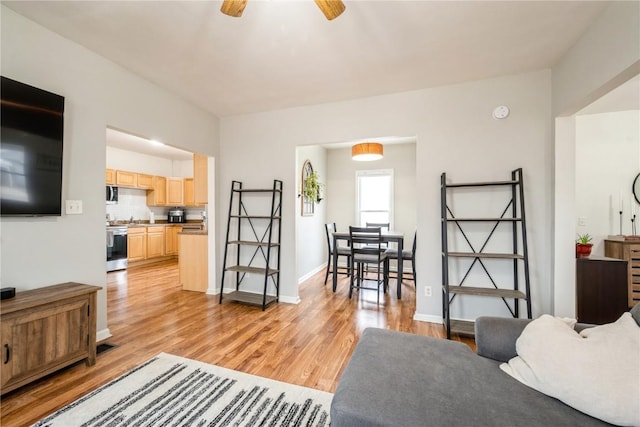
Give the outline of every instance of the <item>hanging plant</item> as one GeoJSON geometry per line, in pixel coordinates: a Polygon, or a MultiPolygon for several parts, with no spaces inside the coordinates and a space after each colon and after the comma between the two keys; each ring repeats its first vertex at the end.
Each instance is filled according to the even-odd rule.
{"type": "Polygon", "coordinates": [[[324,184],[319,182],[318,174],[314,171],[309,174],[305,180],[303,193],[305,198],[313,202],[318,202],[318,203],[322,200],[321,193],[324,184]]]}

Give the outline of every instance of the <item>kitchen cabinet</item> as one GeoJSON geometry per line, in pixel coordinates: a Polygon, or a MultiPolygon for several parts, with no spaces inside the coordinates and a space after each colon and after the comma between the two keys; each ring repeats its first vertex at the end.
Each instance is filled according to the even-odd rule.
{"type": "Polygon", "coordinates": [[[116,186],[131,187],[135,188],[137,185],[137,173],[132,172],[117,170],[116,173],[116,186]]]}
{"type": "Polygon", "coordinates": [[[151,175],[144,174],[138,173],[137,176],[137,188],[144,189],[152,189],[153,187],[153,176],[151,175]]]}
{"type": "Polygon", "coordinates": [[[184,206],[196,206],[195,202],[194,183],[194,178],[184,178],[184,206]]]}
{"type": "Polygon", "coordinates": [[[96,364],[96,293],[101,287],[74,283],[65,283],[57,285],[19,292],[11,299],[2,301],[0,305],[3,358],[3,365],[1,373],[0,388],[4,394],[83,359],[88,367],[96,364]]]}
{"type": "Polygon", "coordinates": [[[153,178],[153,188],[147,191],[147,206],[167,206],[167,177],[155,176],[153,178]]]}
{"type": "Polygon", "coordinates": [[[166,180],[166,204],[169,206],[184,206],[184,182],[183,178],[168,177],[166,180]]]}
{"type": "Polygon", "coordinates": [[[155,226],[153,227],[147,227],[146,238],[146,259],[165,256],[165,226],[155,226]]]}
{"type": "Polygon", "coordinates": [[[128,261],[131,262],[138,261],[146,259],[147,253],[147,248],[146,227],[128,227],[128,261]]]}
{"type": "Polygon", "coordinates": [[[179,242],[178,235],[182,230],[182,226],[165,226],[165,255],[178,255],[179,249],[179,242]]]}
{"type": "Polygon", "coordinates": [[[116,171],[112,169],[106,169],[106,185],[115,185],[116,183],[116,171]]]}
{"type": "Polygon", "coordinates": [[[207,248],[208,242],[208,235],[201,233],[189,233],[181,232],[179,235],[179,255],[178,259],[179,269],[179,279],[183,290],[203,292],[206,292],[208,285],[208,252],[207,248]]]}
{"type": "Polygon", "coordinates": [[[202,155],[196,153],[193,158],[194,162],[194,187],[195,205],[201,206],[208,203],[208,156],[202,155]]]}

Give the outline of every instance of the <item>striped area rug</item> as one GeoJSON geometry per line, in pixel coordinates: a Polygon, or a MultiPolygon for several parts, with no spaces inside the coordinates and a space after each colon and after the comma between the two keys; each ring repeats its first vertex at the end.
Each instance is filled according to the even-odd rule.
{"type": "Polygon", "coordinates": [[[246,426],[329,426],[329,408],[333,394],[263,378],[168,354],[162,353],[138,367],[38,422],[34,426],[246,426]]]}

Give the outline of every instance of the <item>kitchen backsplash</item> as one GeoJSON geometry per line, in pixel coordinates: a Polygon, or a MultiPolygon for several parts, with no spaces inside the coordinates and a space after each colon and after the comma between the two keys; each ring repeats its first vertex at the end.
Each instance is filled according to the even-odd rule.
{"type": "MultiPolygon", "coordinates": [[[[166,221],[168,210],[172,207],[150,207],[146,205],[146,191],[144,190],[119,187],[118,192],[118,202],[115,204],[106,204],[106,213],[110,215],[110,220],[128,220],[130,219],[147,221],[151,218],[149,214],[153,212],[156,221],[166,221]]],[[[198,220],[202,219],[203,208],[185,208],[186,220],[198,220]]]]}

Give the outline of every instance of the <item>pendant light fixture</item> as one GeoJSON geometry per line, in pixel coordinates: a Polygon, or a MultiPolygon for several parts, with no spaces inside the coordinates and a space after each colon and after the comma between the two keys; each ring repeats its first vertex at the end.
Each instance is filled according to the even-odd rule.
{"type": "Polygon", "coordinates": [[[383,157],[383,146],[379,143],[368,142],[366,143],[360,143],[352,146],[352,160],[359,161],[369,161],[378,160],[383,157]]]}
{"type": "MultiPolygon", "coordinates": [[[[342,14],[346,8],[342,0],[314,0],[316,4],[328,20],[332,20],[342,14]]],[[[247,0],[224,0],[221,9],[221,13],[234,17],[240,17],[242,14],[247,4],[247,0]]]]}

